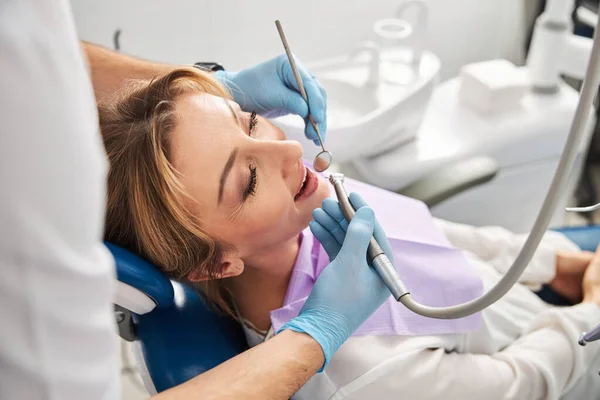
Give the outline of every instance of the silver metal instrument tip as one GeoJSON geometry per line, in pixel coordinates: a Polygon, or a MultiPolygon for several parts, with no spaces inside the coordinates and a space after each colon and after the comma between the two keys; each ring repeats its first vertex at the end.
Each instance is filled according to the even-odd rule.
{"type": "Polygon", "coordinates": [[[337,182],[344,182],[345,178],[344,174],[336,172],[329,175],[329,178],[328,178],[331,184],[333,185],[337,182]]]}

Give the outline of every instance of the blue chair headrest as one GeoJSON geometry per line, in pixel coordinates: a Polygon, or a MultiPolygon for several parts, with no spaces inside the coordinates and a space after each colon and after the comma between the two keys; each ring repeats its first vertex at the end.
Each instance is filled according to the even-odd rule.
{"type": "Polygon", "coordinates": [[[136,288],[150,296],[157,304],[157,308],[143,315],[132,314],[146,367],[155,387],[158,392],[171,388],[215,367],[247,349],[246,340],[242,329],[238,322],[226,316],[214,312],[202,296],[188,285],[172,282],[151,264],[138,256],[120,247],[106,242],[116,261],[118,280],[136,288]]]}
{"type": "Polygon", "coordinates": [[[168,308],[173,304],[174,298],[174,292],[173,287],[169,279],[154,266],[140,257],[125,249],[105,241],[105,244],[112,254],[116,262],[117,276],[120,281],[133,287],[143,292],[153,299],[158,308],[168,308]]]}

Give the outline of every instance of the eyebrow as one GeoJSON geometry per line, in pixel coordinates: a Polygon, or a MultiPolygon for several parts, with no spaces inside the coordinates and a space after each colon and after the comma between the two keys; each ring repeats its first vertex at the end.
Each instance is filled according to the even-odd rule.
{"type": "MultiPolygon", "coordinates": [[[[223,195],[225,182],[235,162],[236,157],[238,152],[238,148],[235,148],[230,155],[230,156],[224,167],[223,171],[221,175],[220,180],[218,199],[218,205],[222,202],[223,195]]],[[[237,114],[231,105],[230,102],[223,98],[224,103],[230,111],[233,118],[238,126],[242,125],[239,119],[237,114]]]]}
{"type": "Polygon", "coordinates": [[[220,179],[219,191],[218,200],[218,204],[220,204],[222,200],[224,189],[225,182],[233,166],[239,149],[235,148],[231,153],[225,165],[222,173],[220,179]]]}
{"type": "Polygon", "coordinates": [[[237,114],[231,105],[230,102],[223,98],[223,100],[230,111],[232,115],[233,118],[237,124],[237,125],[241,127],[242,125],[240,120],[239,119],[237,114]]]}

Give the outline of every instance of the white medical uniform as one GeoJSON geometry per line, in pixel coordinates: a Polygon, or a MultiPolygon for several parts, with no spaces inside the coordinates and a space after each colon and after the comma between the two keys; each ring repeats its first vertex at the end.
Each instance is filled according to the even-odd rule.
{"type": "Polygon", "coordinates": [[[103,222],[107,165],[100,137],[93,93],[76,34],[69,3],[65,0],[0,0],[0,398],[14,400],[46,399],[65,400],[119,399],[120,395],[118,368],[117,338],[111,305],[114,276],[112,259],[102,243],[103,222]]]}
{"type": "MultiPolygon", "coordinates": [[[[579,333],[588,330],[600,322],[600,307],[588,303],[562,309],[546,304],[531,291],[554,278],[556,250],[579,250],[576,246],[559,233],[548,233],[518,284],[514,286],[505,297],[483,312],[482,325],[478,331],[465,334],[415,337],[391,336],[373,336],[351,337],[337,352],[324,372],[311,378],[293,398],[303,400],[338,399],[402,399],[485,400],[506,399],[524,400],[543,399],[600,399],[600,342],[581,347],[577,343],[579,333]]],[[[440,227],[454,246],[464,251],[481,276],[486,290],[496,283],[508,268],[521,248],[526,236],[513,234],[501,228],[480,228],[438,221],[440,227]]],[[[265,335],[245,326],[246,337],[252,346],[264,340],[265,335]]]]}

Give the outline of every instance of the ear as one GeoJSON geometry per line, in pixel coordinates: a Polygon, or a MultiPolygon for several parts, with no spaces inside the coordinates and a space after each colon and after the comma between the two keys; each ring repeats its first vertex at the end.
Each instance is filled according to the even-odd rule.
{"type": "MultiPolygon", "coordinates": [[[[242,260],[238,257],[231,255],[225,255],[222,260],[220,266],[220,272],[216,279],[221,279],[240,275],[244,269],[244,264],[242,260]]],[[[188,278],[191,282],[197,282],[204,281],[212,279],[205,270],[197,269],[189,273],[188,278]]]]}

